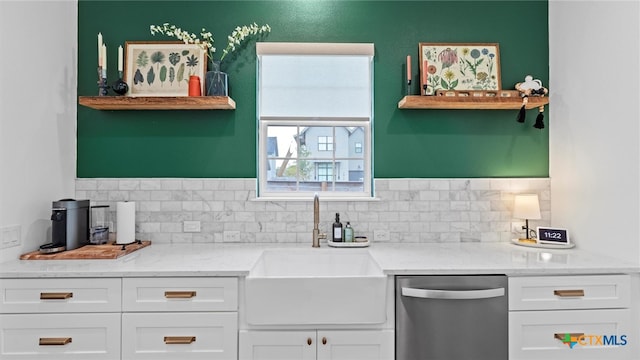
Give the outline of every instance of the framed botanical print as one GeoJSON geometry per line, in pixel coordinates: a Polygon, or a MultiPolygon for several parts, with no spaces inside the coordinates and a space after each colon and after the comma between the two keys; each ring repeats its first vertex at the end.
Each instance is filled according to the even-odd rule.
{"type": "Polygon", "coordinates": [[[437,90],[501,90],[499,48],[499,43],[419,43],[421,89],[423,89],[423,95],[434,95],[437,90]]]}
{"type": "Polygon", "coordinates": [[[188,88],[189,76],[194,75],[199,76],[203,86],[207,63],[206,51],[197,44],[186,44],[182,42],[164,41],[157,42],[125,42],[125,59],[124,80],[129,86],[128,96],[188,96],[188,88]]]}

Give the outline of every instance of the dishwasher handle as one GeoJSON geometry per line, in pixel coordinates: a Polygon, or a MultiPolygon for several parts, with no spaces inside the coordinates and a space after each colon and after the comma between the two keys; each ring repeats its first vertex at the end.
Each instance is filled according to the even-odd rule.
{"type": "Polygon", "coordinates": [[[505,288],[497,288],[477,290],[446,290],[422,289],[402,287],[402,296],[429,299],[450,299],[454,300],[463,299],[469,300],[470,299],[482,299],[500,297],[505,295],[505,288]]]}

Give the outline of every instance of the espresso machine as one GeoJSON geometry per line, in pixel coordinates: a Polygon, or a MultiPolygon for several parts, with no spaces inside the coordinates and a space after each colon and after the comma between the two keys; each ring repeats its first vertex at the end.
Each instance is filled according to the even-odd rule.
{"type": "Polygon", "coordinates": [[[52,201],[52,212],[51,216],[52,226],[52,242],[41,246],[39,251],[42,253],[54,253],[66,250],[72,250],[83,246],[89,243],[90,202],[89,200],[62,199],[57,201],[52,201]]]}

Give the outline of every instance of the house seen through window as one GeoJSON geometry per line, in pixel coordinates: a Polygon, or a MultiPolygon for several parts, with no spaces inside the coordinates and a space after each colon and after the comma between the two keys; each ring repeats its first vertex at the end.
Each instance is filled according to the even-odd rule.
{"type": "Polygon", "coordinates": [[[297,198],[310,198],[315,192],[325,198],[372,197],[372,98],[373,44],[265,43],[258,43],[258,196],[262,198],[278,197],[297,198]]]}

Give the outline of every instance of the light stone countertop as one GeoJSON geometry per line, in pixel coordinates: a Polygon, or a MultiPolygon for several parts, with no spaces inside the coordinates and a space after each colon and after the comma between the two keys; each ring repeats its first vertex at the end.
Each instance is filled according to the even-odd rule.
{"type": "MultiPolygon", "coordinates": [[[[587,274],[630,273],[640,272],[638,265],[591,253],[576,248],[565,250],[536,249],[518,246],[508,243],[437,243],[415,244],[393,243],[374,243],[367,249],[386,274],[395,275],[478,274],[532,275],[539,274],[587,274]]],[[[317,251],[306,244],[153,244],[116,260],[16,260],[0,263],[0,278],[107,277],[218,276],[246,276],[265,249],[305,249],[317,251]]],[[[352,251],[347,248],[329,248],[323,242],[322,251],[352,251]]]]}

